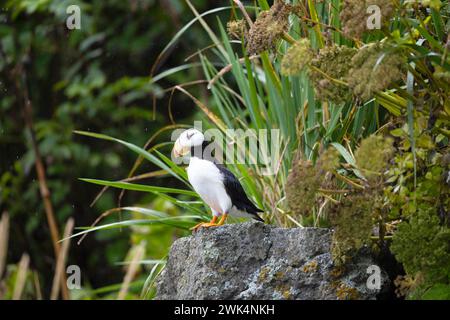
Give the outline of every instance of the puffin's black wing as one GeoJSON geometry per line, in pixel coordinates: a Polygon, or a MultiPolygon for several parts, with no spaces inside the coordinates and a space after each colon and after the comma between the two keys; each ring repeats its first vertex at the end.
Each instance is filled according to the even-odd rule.
{"type": "Polygon", "coordinates": [[[220,164],[216,164],[224,178],[223,182],[227,193],[230,197],[233,205],[238,209],[252,215],[253,219],[263,222],[265,221],[256,213],[264,211],[257,207],[250,201],[238,179],[234,175],[231,171],[230,171],[224,166],[220,164]]]}

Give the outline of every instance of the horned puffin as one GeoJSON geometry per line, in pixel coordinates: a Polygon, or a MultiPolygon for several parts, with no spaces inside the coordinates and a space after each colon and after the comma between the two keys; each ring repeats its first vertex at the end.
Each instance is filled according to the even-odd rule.
{"type": "Polygon", "coordinates": [[[239,181],[234,174],[212,157],[204,152],[205,148],[209,145],[205,140],[204,134],[195,128],[191,128],[182,132],[174,144],[173,153],[174,157],[190,156],[189,164],[187,168],[188,179],[194,190],[198,193],[201,198],[212,210],[212,218],[210,222],[202,222],[190,229],[196,231],[201,228],[213,227],[223,225],[229,215],[237,217],[242,217],[251,218],[263,222],[265,221],[258,214],[258,212],[264,212],[250,201],[239,181]]]}

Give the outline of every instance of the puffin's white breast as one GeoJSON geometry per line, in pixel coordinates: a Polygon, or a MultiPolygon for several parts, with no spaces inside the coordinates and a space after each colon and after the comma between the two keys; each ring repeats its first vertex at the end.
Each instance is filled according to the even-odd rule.
{"type": "Polygon", "coordinates": [[[191,157],[189,165],[187,169],[188,178],[195,191],[196,191],[206,204],[210,206],[216,214],[228,213],[232,206],[232,203],[230,198],[226,192],[223,182],[223,177],[218,168],[210,161],[195,157],[191,157]]]}

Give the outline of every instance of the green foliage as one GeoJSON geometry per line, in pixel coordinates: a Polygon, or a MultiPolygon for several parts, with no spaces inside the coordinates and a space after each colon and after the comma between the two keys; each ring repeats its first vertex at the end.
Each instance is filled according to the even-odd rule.
{"type": "Polygon", "coordinates": [[[353,39],[358,50],[344,46],[346,52],[355,52],[347,60],[342,58],[336,43],[322,48],[319,44],[317,57],[324,56],[325,65],[317,58],[307,67],[319,99],[343,103],[352,100],[358,104],[365,105],[373,99],[391,113],[391,133],[394,139],[387,136],[385,127],[381,134],[362,140],[359,147],[332,142],[346,162],[333,175],[331,186],[338,189],[330,192],[326,200],[318,201],[325,190],[314,177],[321,164],[295,160],[291,175],[293,187],[287,186],[289,199],[299,213],[314,215],[318,208],[322,208],[330,201],[326,214],[335,230],[333,245],[333,251],[336,263],[343,263],[349,254],[377,237],[381,245],[387,241],[392,244],[393,251],[405,267],[407,275],[402,292],[411,298],[444,297],[448,288],[448,236],[449,188],[447,176],[449,170],[447,161],[449,132],[449,87],[446,75],[450,68],[449,59],[443,41],[448,40],[449,24],[447,11],[449,6],[436,3],[406,4],[388,1],[371,2],[382,7],[382,32],[372,32],[365,29],[367,1],[344,1],[340,15],[344,36],[353,39]],[[410,11],[411,6],[416,10],[421,6],[429,6],[431,10],[410,11]],[[338,59],[336,64],[343,69],[328,66],[338,59]],[[398,14],[399,19],[389,20],[394,13],[398,14]],[[304,180],[305,186],[296,180],[304,180]],[[420,250],[428,244],[427,250],[420,250]],[[309,185],[314,191],[310,192],[309,185]]]}
{"type": "Polygon", "coordinates": [[[294,75],[298,74],[303,70],[310,64],[313,57],[313,53],[309,39],[302,39],[290,46],[283,58],[281,64],[281,73],[286,76],[294,75]]]}
{"type": "Polygon", "coordinates": [[[317,200],[320,196],[319,189],[330,187],[330,180],[328,175],[339,167],[339,156],[336,150],[332,148],[330,148],[322,153],[315,166],[311,161],[301,159],[301,154],[297,155],[298,159],[293,160],[292,168],[287,178],[287,181],[285,189],[287,205],[290,210],[296,215],[301,215],[306,216],[312,213],[309,211],[313,208],[317,200]]]}
{"type": "Polygon", "coordinates": [[[277,41],[282,37],[284,32],[288,31],[289,27],[289,15],[291,11],[291,6],[287,4],[282,0],[275,0],[274,4],[269,10],[261,12],[251,28],[250,29],[246,40],[247,44],[247,50],[249,54],[257,54],[267,50],[271,50],[277,45],[277,41]]]}
{"type": "Polygon", "coordinates": [[[432,287],[425,291],[421,297],[420,298],[424,300],[450,300],[450,285],[438,283],[439,284],[434,284],[432,287]]]}
{"type": "Polygon", "coordinates": [[[393,142],[391,138],[374,135],[361,141],[361,143],[355,153],[356,164],[359,169],[364,175],[365,178],[370,182],[374,183],[380,175],[382,173],[387,169],[388,163],[392,157],[394,152],[393,145],[392,147],[393,142]]]}
{"type": "Polygon", "coordinates": [[[382,9],[380,10],[381,18],[381,22],[384,27],[389,26],[390,19],[393,13],[395,8],[399,5],[399,1],[395,0],[344,0],[342,6],[342,10],[340,13],[340,19],[343,26],[343,32],[350,37],[361,38],[365,32],[369,31],[366,23],[361,23],[368,21],[369,16],[374,13],[367,10],[370,5],[375,5],[382,9]]]}
{"type": "Polygon", "coordinates": [[[376,195],[369,192],[355,194],[341,199],[340,203],[334,206],[330,211],[330,220],[334,228],[332,251],[333,258],[336,265],[340,266],[346,263],[354,252],[358,250],[364,245],[368,244],[372,232],[374,213],[374,204],[376,195]]]}
{"type": "Polygon", "coordinates": [[[360,49],[353,57],[350,62],[351,67],[348,73],[347,79],[349,86],[352,90],[354,95],[363,100],[367,100],[374,96],[375,92],[383,91],[387,89],[394,83],[401,79],[403,74],[406,61],[401,52],[393,52],[379,43],[373,43],[360,49]]]}
{"type": "Polygon", "coordinates": [[[310,70],[310,77],[315,89],[316,97],[322,101],[331,101],[337,104],[341,104],[351,100],[351,93],[347,85],[335,81],[345,81],[350,68],[353,66],[352,59],[357,51],[356,49],[345,46],[328,46],[321,49],[320,50],[317,56],[312,62],[314,69],[310,70]]]}
{"type": "Polygon", "coordinates": [[[299,159],[300,160],[294,160],[290,174],[289,174],[286,186],[286,198],[289,209],[294,212],[301,215],[307,215],[309,210],[315,202],[316,194],[320,186],[320,180],[318,180],[318,170],[313,165],[311,161],[299,159]]]}
{"type": "MultiPolygon", "coordinates": [[[[19,264],[10,264],[7,268],[5,276],[6,281],[2,282],[0,286],[0,295],[2,298],[2,300],[9,300],[13,299],[15,288],[19,286],[18,283],[19,264]]],[[[23,289],[21,295],[21,299],[31,299],[36,296],[36,289],[33,284],[33,277],[36,277],[36,274],[29,270],[25,271],[23,282],[24,280],[23,289]]]]}
{"type": "MultiPolygon", "coordinates": [[[[394,163],[388,172],[390,186],[385,189],[385,194],[392,208],[389,215],[392,219],[400,217],[403,221],[398,225],[398,230],[394,233],[391,248],[397,259],[401,261],[409,277],[414,280],[412,286],[407,286],[401,293],[411,299],[442,299],[449,295],[450,271],[450,226],[449,222],[450,202],[450,186],[448,182],[448,148],[442,148],[442,142],[448,143],[446,138],[435,144],[440,138],[439,130],[431,134],[425,124],[429,121],[428,117],[422,115],[414,121],[415,153],[418,160],[415,168],[414,163],[414,158],[407,128],[397,128],[391,133],[398,138],[400,152],[394,159],[394,163]]],[[[399,284],[405,286],[404,281],[399,284]]]]}
{"type": "Polygon", "coordinates": [[[434,208],[424,208],[419,210],[406,221],[402,222],[394,236],[391,248],[399,261],[403,263],[405,269],[408,274],[413,274],[422,273],[426,282],[433,283],[448,283],[450,279],[450,229],[441,224],[434,208]]]}
{"type": "Polygon", "coordinates": [[[237,39],[241,39],[247,36],[247,31],[248,33],[246,22],[242,19],[238,20],[229,21],[227,24],[227,31],[229,35],[237,39]]]}
{"type": "Polygon", "coordinates": [[[329,214],[330,221],[334,227],[335,231],[333,235],[333,246],[332,251],[334,260],[337,265],[341,265],[346,263],[353,253],[360,249],[364,245],[369,245],[374,226],[379,219],[385,215],[386,209],[386,205],[383,196],[384,175],[393,152],[392,142],[389,138],[373,135],[361,141],[360,145],[355,153],[355,164],[358,168],[359,172],[363,174],[364,179],[358,179],[359,188],[351,190],[353,186],[347,182],[346,185],[351,191],[346,195],[340,197],[338,202],[332,204],[329,214]]]}

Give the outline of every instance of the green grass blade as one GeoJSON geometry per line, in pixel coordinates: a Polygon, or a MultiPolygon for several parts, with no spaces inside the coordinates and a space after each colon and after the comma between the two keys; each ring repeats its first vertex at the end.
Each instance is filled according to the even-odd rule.
{"type": "Polygon", "coordinates": [[[96,179],[80,178],[79,180],[95,184],[117,188],[135,191],[138,191],[154,193],[166,193],[181,194],[190,196],[194,197],[198,197],[197,193],[187,190],[172,188],[144,185],[118,181],[109,181],[96,179]]]}
{"type": "Polygon", "coordinates": [[[74,234],[67,238],[61,239],[60,242],[89,233],[101,230],[107,230],[140,225],[149,225],[162,224],[183,229],[187,229],[195,223],[194,219],[201,219],[201,216],[193,215],[182,215],[184,216],[171,217],[155,219],[140,219],[126,220],[93,227],[87,228],[87,229],[74,234]]]}
{"type": "Polygon", "coordinates": [[[121,144],[125,146],[160,168],[167,171],[171,175],[181,181],[185,182],[186,180],[181,177],[162,161],[144,149],[137,146],[131,143],[103,134],[89,132],[83,131],[73,131],[77,134],[91,137],[104,140],[113,141],[121,144]]]}

